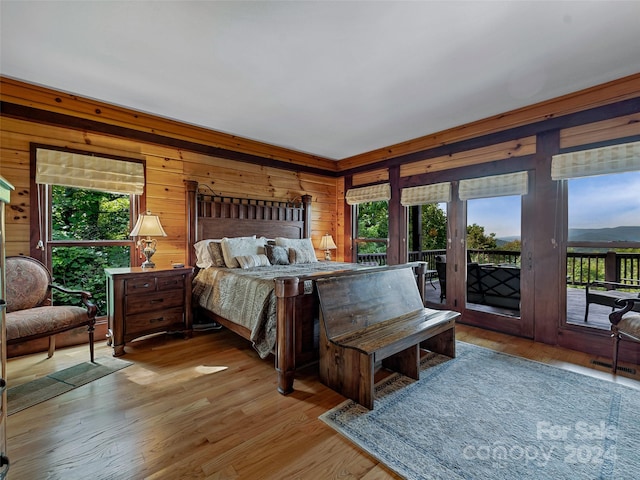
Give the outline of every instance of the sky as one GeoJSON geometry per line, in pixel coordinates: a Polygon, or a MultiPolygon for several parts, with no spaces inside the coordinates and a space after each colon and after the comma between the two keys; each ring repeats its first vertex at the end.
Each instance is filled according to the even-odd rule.
{"type": "MultiPolygon", "coordinates": [[[[640,172],[631,172],[622,174],[588,177],[569,180],[569,228],[605,228],[621,226],[640,226],[640,172]]],[[[520,235],[521,200],[518,196],[471,200],[467,204],[468,213],[467,217],[469,225],[475,223],[485,227],[485,233],[496,233],[497,238],[520,235]]]]}

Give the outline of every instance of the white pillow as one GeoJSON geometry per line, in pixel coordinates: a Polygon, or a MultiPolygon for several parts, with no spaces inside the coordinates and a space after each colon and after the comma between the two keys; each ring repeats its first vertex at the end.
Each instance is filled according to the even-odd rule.
{"type": "Polygon", "coordinates": [[[222,240],[216,239],[206,239],[198,242],[194,244],[194,247],[196,255],[196,266],[200,268],[206,268],[210,267],[214,265],[213,259],[211,258],[210,253],[208,247],[209,243],[214,242],[219,242],[222,240]]]}
{"type": "Polygon", "coordinates": [[[255,235],[250,237],[243,237],[223,238],[221,244],[224,259],[225,263],[228,268],[238,268],[239,264],[236,258],[237,256],[250,255],[258,255],[258,244],[255,235]]]}
{"type": "MultiPolygon", "coordinates": [[[[297,239],[293,239],[281,237],[277,237],[275,240],[277,246],[281,246],[289,248],[294,248],[302,253],[301,257],[302,256],[309,261],[304,263],[318,262],[313,245],[310,238],[297,239]]],[[[291,255],[290,260],[291,262],[291,255]]]]}
{"type": "Polygon", "coordinates": [[[255,267],[270,266],[271,264],[268,259],[266,255],[262,254],[255,255],[244,255],[235,257],[237,261],[242,269],[247,269],[255,267]]]}

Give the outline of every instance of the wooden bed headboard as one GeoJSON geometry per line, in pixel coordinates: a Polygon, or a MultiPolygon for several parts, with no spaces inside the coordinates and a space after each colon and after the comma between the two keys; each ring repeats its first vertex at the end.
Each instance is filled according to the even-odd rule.
{"type": "Polygon", "coordinates": [[[188,265],[196,265],[195,252],[192,245],[201,240],[255,235],[270,238],[280,237],[295,238],[311,238],[311,195],[303,195],[300,202],[249,199],[216,195],[209,187],[199,188],[197,181],[185,180],[187,216],[187,229],[186,236],[188,265]]]}

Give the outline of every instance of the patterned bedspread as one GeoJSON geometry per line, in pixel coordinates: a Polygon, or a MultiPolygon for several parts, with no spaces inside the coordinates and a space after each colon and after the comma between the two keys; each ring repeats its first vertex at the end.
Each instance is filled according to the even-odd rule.
{"type": "MultiPolygon", "coordinates": [[[[361,268],[358,264],[335,262],[316,262],[303,264],[285,265],[275,265],[268,267],[260,267],[243,270],[238,268],[233,269],[212,267],[200,270],[193,281],[193,296],[197,305],[246,328],[251,332],[250,340],[261,358],[265,358],[274,350],[276,339],[276,300],[274,290],[276,277],[308,275],[312,273],[361,268]]],[[[304,289],[312,288],[311,281],[304,289]]]]}

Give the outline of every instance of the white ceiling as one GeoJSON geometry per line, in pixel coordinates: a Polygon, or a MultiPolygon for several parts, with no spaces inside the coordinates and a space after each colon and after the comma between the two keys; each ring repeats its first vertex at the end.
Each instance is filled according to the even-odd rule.
{"type": "Polygon", "coordinates": [[[333,159],[340,159],[425,135],[640,72],[640,1],[474,1],[296,1],[1,1],[1,45],[0,70],[2,75],[205,127],[333,159]]]}

